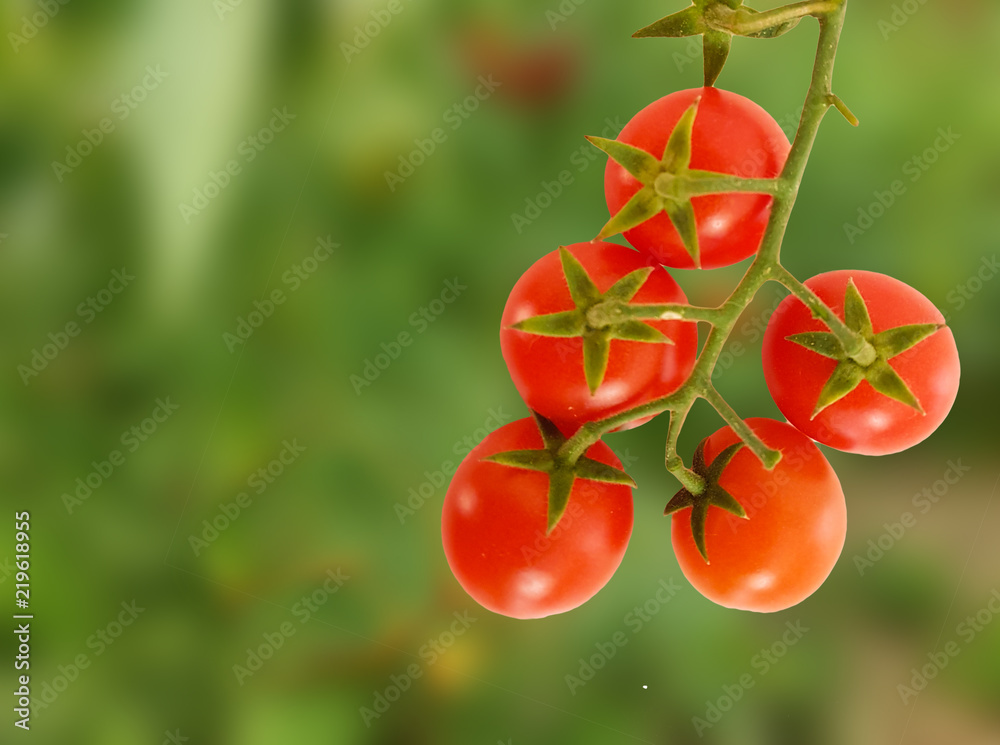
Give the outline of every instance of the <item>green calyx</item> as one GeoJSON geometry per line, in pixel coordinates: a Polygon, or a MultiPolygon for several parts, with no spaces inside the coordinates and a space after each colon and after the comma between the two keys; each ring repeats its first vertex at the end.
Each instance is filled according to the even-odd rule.
{"type": "Polygon", "coordinates": [[[604,293],[599,290],[578,260],[562,246],[559,250],[563,272],[576,309],[528,318],[512,326],[515,330],[543,336],[564,337],[579,337],[583,338],[584,372],[591,395],[595,394],[605,377],[610,353],[610,341],[614,339],[653,343],[673,344],[672,340],[655,328],[642,321],[633,319],[628,313],[629,303],[653,271],[652,267],[636,270],[623,277],[604,293]]]}
{"type": "Polygon", "coordinates": [[[838,361],[837,365],[821,391],[811,417],[815,417],[826,408],[849,394],[865,380],[879,393],[911,407],[923,415],[923,408],[906,383],[888,363],[890,359],[910,349],[942,328],[944,324],[916,324],[897,327],[875,334],[865,302],[852,279],[848,283],[845,293],[845,325],[865,342],[860,351],[850,356],[834,334],[825,332],[810,332],[791,335],[787,339],[820,355],[838,361]]]}
{"type": "Polygon", "coordinates": [[[700,267],[700,255],[695,215],[691,199],[691,193],[708,193],[691,189],[692,183],[701,180],[725,178],[729,175],[690,169],[692,132],[700,97],[683,114],[669,137],[662,159],[658,160],[644,150],[618,141],[597,137],[587,137],[588,141],[606,153],[644,186],[605,225],[596,239],[600,240],[628,230],[665,211],[682,240],[696,267],[700,267]]]}
{"type": "Polygon", "coordinates": [[[669,136],[662,158],[658,159],[646,151],[623,142],[599,137],[587,137],[588,141],[603,151],[642,184],[641,188],[605,225],[597,236],[597,241],[630,230],[663,212],[667,214],[696,268],[700,268],[700,252],[695,214],[691,199],[695,196],[739,192],[769,194],[773,195],[782,192],[777,179],[745,179],[731,174],[691,169],[693,129],[701,98],[699,96],[682,115],[669,136]]]}
{"type": "Polygon", "coordinates": [[[720,452],[710,465],[706,465],[704,458],[704,439],[694,453],[692,470],[704,480],[704,490],[696,494],[686,488],[679,490],[668,503],[664,511],[664,515],[671,515],[686,508],[691,507],[691,529],[696,546],[704,560],[710,564],[706,548],[705,530],[708,508],[713,505],[741,518],[747,519],[746,511],[735,498],[718,483],[723,471],[738,451],[745,445],[739,441],[720,452]]]}
{"type": "Polygon", "coordinates": [[[484,459],[504,466],[542,472],[547,474],[549,478],[547,517],[547,534],[551,532],[565,513],[574,482],[577,478],[601,482],[626,485],[632,488],[636,487],[635,481],[622,470],[581,455],[573,462],[559,455],[559,451],[567,440],[555,424],[536,412],[532,412],[542,437],[544,448],[540,450],[525,450],[497,453],[484,459]]]}
{"type": "Polygon", "coordinates": [[[802,15],[782,16],[773,11],[762,13],[742,5],[742,0],[693,0],[692,6],[665,17],[633,33],[633,38],[703,36],[704,64],[704,78],[706,86],[714,86],[728,58],[734,35],[756,38],[772,38],[782,35],[796,26],[802,15]]]}

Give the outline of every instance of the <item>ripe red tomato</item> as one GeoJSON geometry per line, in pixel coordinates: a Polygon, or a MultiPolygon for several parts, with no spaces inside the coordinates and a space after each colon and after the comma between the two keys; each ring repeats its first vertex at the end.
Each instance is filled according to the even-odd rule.
{"type": "MultiPolygon", "coordinates": [[[[705,540],[709,564],[700,554],[692,536],[690,508],[675,512],[672,517],[672,544],[682,571],[694,587],[709,600],[726,607],[763,612],[777,612],[801,602],[821,586],[837,562],[846,538],[846,507],[844,495],[836,474],[814,442],[788,424],[758,417],[745,421],[769,447],[782,451],[782,459],[769,473],[747,447],[741,448],[724,469],[718,484],[742,505],[749,519],[743,519],[716,507],[708,507],[705,529],[705,540]]],[[[704,444],[704,462],[709,465],[724,448],[741,441],[728,425],[707,438],[704,444]]]]}
{"type": "MultiPolygon", "coordinates": [[[[652,103],[635,115],[619,134],[618,141],[637,147],[661,160],[668,140],[679,119],[697,98],[701,97],[692,133],[691,169],[730,174],[745,178],[773,178],[780,174],[790,149],[789,141],[778,124],[764,109],[743,96],[713,87],[677,91],[652,103]]],[[[746,193],[707,194],[692,198],[700,246],[701,268],[710,269],[731,265],[755,253],[759,247],[769,218],[772,199],[769,195],[746,193]]],[[[631,244],[666,266],[689,269],[695,265],[666,213],[662,212],[623,234],[631,244]]],[[[605,195],[610,213],[614,215],[640,190],[642,184],[614,160],[608,159],[605,176],[605,195]]]]}
{"type": "MultiPolygon", "coordinates": [[[[782,413],[794,426],[817,441],[842,451],[870,455],[892,454],[908,448],[927,438],[944,421],[957,395],[960,376],[959,356],[951,330],[943,326],[907,349],[889,357],[893,351],[880,355],[896,375],[903,381],[922,410],[877,391],[866,378],[851,391],[813,416],[820,394],[839,362],[788,339],[795,334],[829,331],[822,322],[813,318],[803,302],[791,295],[779,305],[770,320],[762,344],[763,367],[768,388],[782,413]]],[[[874,340],[893,341],[885,332],[902,327],[945,323],[944,318],[934,305],[916,290],[894,278],[874,272],[842,270],[819,275],[804,282],[843,320],[848,283],[852,279],[868,311],[874,340]]]]}
{"type": "MultiPolygon", "coordinates": [[[[443,502],[442,537],[447,562],[459,583],[484,608],[513,618],[539,618],[573,609],[591,598],[608,582],[622,560],[633,528],[633,509],[630,486],[578,479],[574,481],[565,514],[547,536],[548,474],[482,460],[499,452],[543,448],[543,442],[534,420],[526,417],[495,430],[468,454],[455,473],[443,502]]],[[[585,456],[620,469],[622,464],[607,445],[599,441],[588,450],[585,456]]]]}
{"type": "MultiPolygon", "coordinates": [[[[648,325],[672,340],[674,344],[645,342],[611,338],[606,374],[592,396],[584,368],[584,340],[580,336],[566,337],[544,336],[510,327],[527,319],[576,309],[557,250],[540,259],[526,271],[513,287],[502,316],[500,338],[502,352],[515,386],[527,405],[570,433],[587,421],[599,420],[672,393],[690,376],[697,352],[697,323],[689,321],[648,321],[648,325]]],[[[567,249],[580,263],[600,292],[606,292],[618,281],[635,270],[653,269],[631,300],[631,304],[687,303],[686,296],[670,275],[661,266],[652,266],[640,253],[618,244],[597,242],[570,245],[567,249]]]]}

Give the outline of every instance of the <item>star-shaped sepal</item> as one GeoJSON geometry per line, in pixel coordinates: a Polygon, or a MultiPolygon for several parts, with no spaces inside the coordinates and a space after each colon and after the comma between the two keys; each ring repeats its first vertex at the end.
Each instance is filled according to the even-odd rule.
{"type": "Polygon", "coordinates": [[[851,278],[848,282],[845,292],[844,323],[868,343],[865,356],[850,357],[834,334],[826,332],[806,332],[785,337],[790,341],[804,347],[817,354],[838,361],[837,365],[818,396],[811,418],[849,394],[865,380],[878,392],[911,407],[923,415],[923,408],[906,383],[888,363],[890,359],[912,348],[945,326],[937,323],[904,325],[875,334],[864,299],[851,278]]]}
{"type": "Polygon", "coordinates": [[[620,279],[604,293],[600,291],[578,260],[563,246],[559,251],[563,271],[575,308],[574,310],[532,317],[515,324],[510,328],[533,334],[558,337],[579,337],[583,338],[584,372],[591,395],[595,394],[606,374],[610,352],[610,342],[614,339],[653,343],[674,344],[671,339],[649,324],[629,317],[626,308],[653,271],[652,266],[633,271],[620,279]]]}
{"type": "Polygon", "coordinates": [[[665,508],[664,515],[671,515],[689,507],[691,508],[691,529],[696,546],[706,562],[710,564],[706,548],[705,530],[708,510],[713,505],[741,518],[747,519],[746,512],[740,503],[719,484],[723,471],[738,451],[744,446],[744,442],[738,442],[728,447],[718,454],[710,465],[706,465],[704,458],[704,439],[694,453],[692,470],[704,479],[705,489],[699,494],[694,494],[684,487],[674,495],[665,508]]]}
{"type": "Polygon", "coordinates": [[[559,456],[559,450],[567,439],[554,423],[537,413],[532,412],[542,437],[544,448],[539,450],[522,450],[497,453],[484,459],[501,465],[547,473],[549,480],[547,518],[547,533],[551,533],[565,513],[574,483],[577,478],[607,483],[626,485],[632,488],[636,487],[634,480],[622,470],[582,455],[572,464],[559,456]]]}
{"type": "Polygon", "coordinates": [[[713,86],[722,70],[729,54],[734,35],[758,38],[772,38],[782,35],[796,26],[800,19],[796,18],[757,30],[740,30],[739,21],[750,19],[759,13],[751,8],[742,5],[742,0],[693,0],[692,5],[683,10],[667,16],[633,33],[633,38],[703,36],[705,86],[713,86]]]}
{"type": "Polygon", "coordinates": [[[666,144],[663,157],[659,160],[644,150],[622,142],[599,137],[587,137],[588,141],[603,151],[641,183],[642,187],[605,225],[596,239],[600,240],[634,228],[662,212],[666,212],[696,267],[700,267],[700,253],[695,214],[688,188],[691,182],[701,179],[716,179],[730,176],[726,174],[690,169],[693,128],[700,100],[699,96],[679,119],[666,144]]]}

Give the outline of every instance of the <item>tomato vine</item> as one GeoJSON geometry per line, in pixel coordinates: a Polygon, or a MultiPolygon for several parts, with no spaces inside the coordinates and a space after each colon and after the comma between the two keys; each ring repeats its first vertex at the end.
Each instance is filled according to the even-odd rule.
{"type": "Polygon", "coordinates": [[[664,510],[672,519],[672,544],[684,574],[707,598],[728,607],[774,612],[803,600],[823,583],[840,555],[846,535],[846,502],[838,478],[815,442],[856,453],[885,454],[910,447],[933,433],[947,415],[957,395],[959,363],[953,336],[936,308],[913,288],[873,271],[833,272],[801,282],[781,263],[782,242],[822,120],[834,108],[856,127],[858,120],[833,90],[833,71],[848,0],[810,0],[759,13],[742,5],[742,0],[693,0],[692,5],[636,32],[635,37],[703,35],[705,88],[671,93],[639,111],[614,140],[592,136],[588,140],[608,155],[604,190],[611,216],[592,241],[564,246],[537,261],[514,286],[502,317],[501,348],[516,387],[534,415],[494,433],[461,464],[445,498],[442,527],[446,554],[456,577],[482,605],[514,617],[536,617],[573,608],[597,592],[619,565],[631,530],[631,515],[620,508],[620,494],[635,484],[613,456],[590,457],[606,434],[670,412],[663,462],[682,487],[664,510]],[[818,47],[799,125],[791,145],[772,118],[749,99],[713,87],[730,53],[733,35],[768,39],[789,32],[808,16],[819,21],[818,47]],[[712,373],[741,315],[766,283],[777,282],[790,292],[769,321],[762,354],[769,391],[789,422],[741,418],[713,384],[712,373]],[[752,255],[753,260],[728,298],[715,308],[691,305],[664,267],[710,269],[733,264],[752,255]],[[700,399],[711,405],[727,425],[700,443],[689,466],[678,452],[678,439],[693,405],[700,399]],[[571,505],[589,504],[588,534],[569,532],[542,552],[525,552],[523,542],[535,530],[554,536],[571,505]],[[574,577],[567,567],[585,554],[594,562],[587,577],[574,577]],[[637,251],[603,241],[620,232],[637,251]],[[737,166],[749,148],[762,154],[751,166],[737,166]],[[710,327],[699,351],[696,331],[698,322],[710,327]]]}

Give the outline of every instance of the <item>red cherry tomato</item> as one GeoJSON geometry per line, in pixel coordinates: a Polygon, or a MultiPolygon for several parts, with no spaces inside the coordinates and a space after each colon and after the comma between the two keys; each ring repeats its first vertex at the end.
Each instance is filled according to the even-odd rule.
{"type": "MultiPolygon", "coordinates": [[[[442,538],[447,561],[458,582],[477,602],[490,611],[516,618],[539,618],[571,610],[593,597],[609,580],[622,560],[632,531],[633,509],[630,486],[575,479],[564,516],[547,536],[548,474],[481,460],[499,452],[543,448],[542,439],[533,419],[528,418],[509,423],[487,436],[460,464],[445,496],[442,519],[442,538]]],[[[602,441],[589,448],[585,456],[620,469],[622,463],[602,441]]]]}
{"type": "MultiPolygon", "coordinates": [[[[794,426],[817,441],[840,450],[867,455],[883,455],[901,451],[926,439],[944,421],[957,396],[961,368],[953,333],[945,326],[886,361],[908,388],[922,410],[879,392],[865,379],[850,393],[813,415],[822,390],[838,365],[838,361],[824,356],[788,339],[794,334],[829,331],[822,322],[813,318],[803,302],[791,295],[779,305],[769,321],[762,345],[763,368],[767,385],[780,410],[794,426]]],[[[842,270],[821,274],[804,282],[843,320],[848,281],[852,279],[867,308],[874,335],[904,326],[945,323],[942,314],[922,294],[899,280],[875,272],[842,270]]]]}
{"type": "MultiPolygon", "coordinates": [[[[618,141],[641,148],[659,160],[678,120],[697,98],[701,98],[693,129],[690,168],[729,174],[745,178],[773,178],[780,174],[790,149],[789,141],[780,127],[764,109],[743,96],[713,87],[677,91],[652,103],[635,115],[619,134],[618,141]]],[[[702,268],[709,269],[732,265],[758,251],[770,213],[772,198],[768,195],[748,193],[727,193],[693,197],[691,201],[695,212],[702,268]]],[[[625,238],[634,246],[667,266],[686,269],[696,267],[668,216],[663,212],[624,233],[625,238]]],[[[611,215],[615,214],[643,187],[639,181],[613,160],[608,160],[605,176],[605,196],[611,215]]]]}
{"type": "MultiPolygon", "coordinates": [[[[584,371],[583,338],[543,336],[511,328],[514,324],[536,316],[574,310],[575,306],[557,251],[544,256],[526,271],[513,287],[502,316],[500,338],[502,352],[515,386],[527,405],[571,433],[584,422],[603,419],[639,405],[670,394],[689,377],[697,354],[697,323],[688,321],[648,321],[648,325],[660,331],[675,343],[671,344],[612,339],[606,375],[592,396],[584,371]]],[[[637,252],[615,243],[578,243],[565,248],[580,262],[601,293],[635,270],[650,268],[648,260],[637,252]]],[[[688,302],[682,290],[664,268],[657,265],[632,299],[630,304],[668,304],[688,302]]]]}
{"type": "MultiPolygon", "coordinates": [[[[701,556],[693,539],[689,508],[672,514],[672,544],[684,575],[703,596],[724,607],[772,613],[802,602],[822,585],[837,561],[846,537],[846,503],[838,478],[816,444],[789,424],[761,418],[745,420],[767,446],[782,451],[782,460],[769,472],[746,446],[740,449],[724,469],[718,483],[743,507],[749,519],[744,519],[717,507],[709,507],[706,520],[705,541],[709,563],[701,556]]],[[[709,466],[721,451],[740,440],[727,426],[705,439],[704,460],[709,466]]]]}

